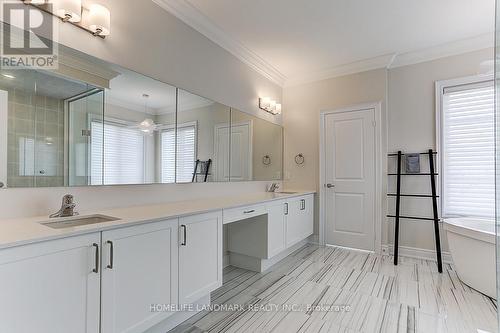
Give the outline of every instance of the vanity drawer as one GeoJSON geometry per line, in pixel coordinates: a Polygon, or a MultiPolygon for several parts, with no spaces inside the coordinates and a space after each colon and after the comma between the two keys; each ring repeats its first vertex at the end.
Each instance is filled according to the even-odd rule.
{"type": "Polygon", "coordinates": [[[223,223],[225,224],[257,216],[262,215],[267,213],[266,206],[264,205],[253,205],[249,206],[246,206],[234,208],[226,209],[223,210],[223,223]]]}

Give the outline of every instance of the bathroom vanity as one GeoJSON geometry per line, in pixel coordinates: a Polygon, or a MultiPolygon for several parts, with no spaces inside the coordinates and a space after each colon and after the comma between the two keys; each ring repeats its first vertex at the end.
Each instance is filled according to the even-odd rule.
{"type": "Polygon", "coordinates": [[[230,264],[259,271],[266,269],[300,247],[313,232],[313,192],[281,193],[262,192],[235,197],[215,198],[93,212],[79,216],[48,221],[46,217],[4,220],[0,226],[0,332],[72,332],[77,333],[166,332],[202,309],[197,306],[210,304],[210,292],[222,286],[223,253],[223,225],[227,224],[228,247],[230,264]],[[76,220],[82,218],[95,223],[74,226],[76,220]]]}

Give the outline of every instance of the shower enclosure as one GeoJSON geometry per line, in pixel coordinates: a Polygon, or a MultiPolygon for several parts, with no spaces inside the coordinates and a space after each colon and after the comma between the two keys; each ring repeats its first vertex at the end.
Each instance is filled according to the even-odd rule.
{"type": "MultiPolygon", "coordinates": [[[[498,0],[496,2],[496,15],[495,19],[496,23],[495,36],[495,56],[494,60],[495,66],[495,115],[496,137],[496,161],[495,165],[496,173],[496,257],[497,279],[497,301],[500,294],[500,185],[499,187],[500,181],[500,4],[498,0]]],[[[497,307],[499,314],[497,317],[499,321],[498,327],[500,328],[500,308],[497,307]]]]}

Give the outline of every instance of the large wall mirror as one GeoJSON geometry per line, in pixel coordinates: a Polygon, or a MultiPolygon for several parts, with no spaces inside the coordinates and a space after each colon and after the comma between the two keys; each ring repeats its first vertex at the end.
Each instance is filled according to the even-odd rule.
{"type": "Polygon", "coordinates": [[[58,70],[16,69],[18,70],[0,70],[0,182],[9,187],[51,187],[131,184],[214,182],[264,180],[280,180],[282,176],[283,127],[140,74],[60,46],[60,65],[58,70]]]}

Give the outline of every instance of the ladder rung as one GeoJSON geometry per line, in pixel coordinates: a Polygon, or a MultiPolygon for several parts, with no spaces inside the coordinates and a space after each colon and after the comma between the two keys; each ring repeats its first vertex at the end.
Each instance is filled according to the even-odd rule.
{"type": "MultiPolygon", "coordinates": [[[[389,153],[388,156],[391,157],[398,156],[398,153],[389,153]]],[[[422,152],[417,154],[423,155],[427,155],[430,153],[426,152],[422,152]]],[[[410,154],[410,153],[405,154],[403,153],[400,155],[403,156],[410,154]]],[[[433,152],[433,155],[437,155],[437,152],[433,152]]]]}
{"type": "MultiPolygon", "coordinates": [[[[433,175],[435,176],[440,175],[437,173],[432,174],[430,173],[416,173],[414,174],[402,173],[401,176],[429,176],[433,175]]],[[[396,176],[399,174],[395,173],[389,173],[388,176],[396,176]]]]}
{"type": "MultiPolygon", "coordinates": [[[[434,221],[434,219],[432,218],[422,217],[406,216],[402,216],[402,215],[398,217],[401,219],[410,219],[419,220],[434,221]]],[[[394,215],[387,215],[387,217],[396,218],[396,216],[394,215]]],[[[440,219],[437,220],[440,221],[440,219]]]]}
{"type": "MultiPolygon", "coordinates": [[[[430,198],[434,197],[432,195],[422,194],[400,194],[401,197],[421,197],[430,198]]],[[[397,196],[397,194],[395,193],[389,193],[386,195],[391,196],[397,196]]],[[[439,196],[436,196],[436,198],[439,198],[439,196]]]]}

